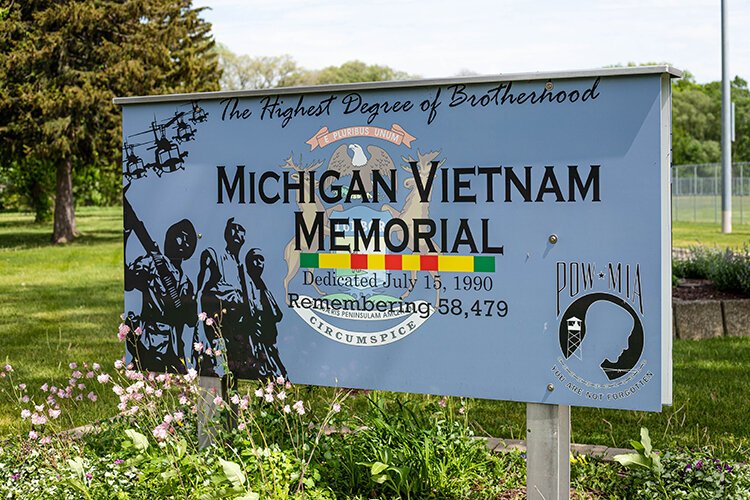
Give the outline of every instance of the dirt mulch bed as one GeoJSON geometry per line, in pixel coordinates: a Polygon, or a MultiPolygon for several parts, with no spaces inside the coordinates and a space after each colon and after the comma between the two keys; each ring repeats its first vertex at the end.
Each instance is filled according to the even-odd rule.
{"type": "Polygon", "coordinates": [[[723,300],[748,299],[749,297],[736,293],[718,290],[710,280],[698,279],[680,279],[677,285],[673,287],[672,292],[673,299],[686,301],[707,300],[723,300]]]}

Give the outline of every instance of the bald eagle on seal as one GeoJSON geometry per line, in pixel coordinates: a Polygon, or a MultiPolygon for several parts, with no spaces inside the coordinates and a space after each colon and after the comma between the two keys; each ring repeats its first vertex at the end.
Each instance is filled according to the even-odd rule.
{"type": "Polygon", "coordinates": [[[372,145],[367,147],[369,159],[360,145],[355,143],[350,145],[341,145],[334,151],[327,168],[338,172],[340,177],[345,177],[352,174],[353,170],[358,170],[361,178],[363,187],[368,193],[372,193],[372,171],[377,170],[387,177],[387,173],[392,169],[396,169],[394,163],[386,151],[379,147],[372,145]],[[352,157],[348,152],[352,150],[352,157]]]}

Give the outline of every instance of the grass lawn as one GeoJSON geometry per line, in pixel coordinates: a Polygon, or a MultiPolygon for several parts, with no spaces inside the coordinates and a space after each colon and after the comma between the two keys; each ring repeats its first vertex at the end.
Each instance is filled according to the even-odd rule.
{"type": "MultiPolygon", "coordinates": [[[[31,214],[0,213],[0,336],[3,340],[5,359],[14,366],[14,380],[27,383],[33,394],[42,395],[39,386],[46,382],[66,386],[70,362],[98,362],[107,367],[124,353],[115,336],[123,303],[121,213],[119,208],[80,208],[77,215],[82,237],[73,244],[63,247],[49,246],[50,225],[35,225],[31,214]]],[[[743,460],[750,458],[750,427],[746,422],[750,406],[750,340],[726,338],[696,342],[676,340],[674,348],[674,405],[657,414],[638,412],[574,408],[572,420],[573,441],[577,442],[626,447],[630,439],[638,437],[640,426],[648,426],[656,448],[678,443],[692,447],[709,445],[728,458],[743,460]]],[[[479,432],[506,438],[524,438],[525,408],[524,404],[475,400],[471,414],[479,432]]],[[[750,226],[736,226],[734,235],[722,236],[714,224],[674,223],[674,246],[688,246],[694,244],[739,246],[750,239],[750,226]]],[[[81,402],[70,424],[75,426],[115,414],[116,396],[104,389],[98,396],[107,404],[89,404],[81,402]]],[[[6,395],[0,399],[0,432],[13,431],[19,419],[15,404],[6,395]]]]}

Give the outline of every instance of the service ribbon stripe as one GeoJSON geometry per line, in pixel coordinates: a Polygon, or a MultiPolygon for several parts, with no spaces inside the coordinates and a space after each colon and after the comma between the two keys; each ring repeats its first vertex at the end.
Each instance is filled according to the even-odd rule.
{"type": "Polygon", "coordinates": [[[317,269],[383,270],[426,271],[449,272],[490,272],[495,273],[495,256],[423,255],[409,254],[405,255],[391,254],[360,254],[338,253],[301,253],[300,268],[317,269]]]}

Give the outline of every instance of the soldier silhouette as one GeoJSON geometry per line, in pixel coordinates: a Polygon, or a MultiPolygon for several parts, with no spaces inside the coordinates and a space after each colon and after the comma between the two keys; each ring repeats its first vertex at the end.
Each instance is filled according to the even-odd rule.
{"type": "Polygon", "coordinates": [[[252,299],[253,303],[250,325],[251,342],[254,354],[253,358],[258,360],[258,371],[260,377],[274,377],[279,376],[286,378],[287,374],[286,370],[280,359],[276,344],[278,334],[277,325],[281,320],[283,316],[282,312],[270,291],[261,277],[264,269],[265,258],[258,252],[259,249],[253,248],[246,254],[245,261],[248,274],[251,280],[253,291],[252,299]]]}
{"type": "Polygon", "coordinates": [[[166,230],[163,254],[152,240],[126,200],[126,243],[130,233],[134,231],[148,253],[137,258],[126,267],[125,284],[126,291],[139,290],[142,295],[142,306],[139,314],[130,319],[134,331],[139,325],[142,331],[141,335],[132,337],[127,344],[128,349],[142,369],[157,371],[172,370],[185,371],[185,359],[190,359],[191,345],[186,339],[191,339],[197,311],[193,285],[182,269],[182,262],[191,258],[196,248],[196,232],[191,222],[185,218],[171,226],[166,230]]]}
{"type": "MultiPolygon", "coordinates": [[[[240,251],[245,242],[245,228],[230,218],[226,224],[224,234],[226,246],[221,252],[211,247],[203,251],[200,260],[200,267],[197,284],[200,295],[201,310],[220,324],[221,338],[215,327],[203,326],[204,337],[210,347],[221,350],[232,359],[239,355],[235,351],[242,348],[236,341],[247,329],[248,308],[250,304],[244,266],[240,259],[240,251]]],[[[218,357],[209,357],[210,362],[204,357],[201,363],[202,373],[208,374],[225,375],[223,363],[226,358],[218,357]]]]}

